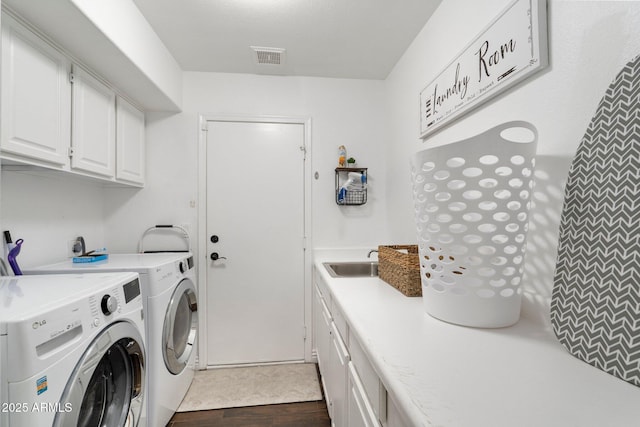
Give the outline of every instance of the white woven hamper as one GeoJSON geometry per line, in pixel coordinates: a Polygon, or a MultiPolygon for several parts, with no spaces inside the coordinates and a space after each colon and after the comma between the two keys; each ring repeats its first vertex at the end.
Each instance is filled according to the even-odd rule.
{"type": "Polygon", "coordinates": [[[415,154],[412,163],[412,177],[419,251],[423,301],[426,312],[434,317],[448,322],[467,326],[492,328],[508,326],[517,322],[520,316],[521,296],[520,285],[524,269],[524,262],[537,139],[537,130],[528,122],[516,121],[502,124],[474,137],[454,143],[424,150],[415,154]]]}

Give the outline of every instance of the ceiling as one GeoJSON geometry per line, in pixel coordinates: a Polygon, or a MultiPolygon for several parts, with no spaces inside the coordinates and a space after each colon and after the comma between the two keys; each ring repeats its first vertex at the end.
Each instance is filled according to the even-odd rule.
{"type": "Polygon", "coordinates": [[[133,0],[184,71],[198,71],[290,75],[384,80],[442,0],[173,0],[133,0]],[[255,59],[255,53],[250,46],[286,49],[280,65],[259,65],[255,59]]]}

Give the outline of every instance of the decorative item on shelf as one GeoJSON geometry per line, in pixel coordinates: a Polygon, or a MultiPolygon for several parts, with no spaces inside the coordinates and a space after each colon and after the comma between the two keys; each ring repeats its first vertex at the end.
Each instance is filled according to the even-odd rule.
{"type": "Polygon", "coordinates": [[[364,205],[367,201],[367,168],[335,168],[335,187],[336,203],[339,205],[364,205]]]}
{"type": "Polygon", "coordinates": [[[347,155],[345,146],[343,145],[342,145],[338,147],[338,167],[342,167],[342,168],[346,167],[346,155],[347,155]]]}
{"type": "Polygon", "coordinates": [[[347,160],[347,167],[351,168],[355,168],[356,166],[356,159],[352,157],[349,157],[347,160]]]}
{"type": "Polygon", "coordinates": [[[524,269],[524,260],[538,131],[528,122],[516,121],[502,124],[474,137],[452,144],[435,147],[416,153],[412,165],[413,189],[420,261],[423,302],[426,312],[434,317],[451,323],[476,327],[504,327],[516,323],[520,317],[521,295],[520,285],[524,269]]]}
{"type": "Polygon", "coordinates": [[[91,263],[101,261],[108,259],[108,253],[106,253],[106,248],[94,249],[96,250],[87,251],[72,258],[72,263],[91,263]]]}
{"type": "Polygon", "coordinates": [[[398,290],[403,294],[410,297],[418,296],[422,296],[421,282],[420,277],[420,265],[417,245],[380,245],[378,248],[378,274],[380,278],[398,290]]]}

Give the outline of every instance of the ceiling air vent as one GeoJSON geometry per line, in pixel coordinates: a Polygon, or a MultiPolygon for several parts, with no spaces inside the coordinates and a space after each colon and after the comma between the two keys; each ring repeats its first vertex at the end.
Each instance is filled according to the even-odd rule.
{"type": "Polygon", "coordinates": [[[281,48],[260,47],[252,46],[250,47],[254,52],[254,60],[256,64],[263,65],[282,65],[285,63],[286,53],[285,55],[286,50],[281,48]]]}

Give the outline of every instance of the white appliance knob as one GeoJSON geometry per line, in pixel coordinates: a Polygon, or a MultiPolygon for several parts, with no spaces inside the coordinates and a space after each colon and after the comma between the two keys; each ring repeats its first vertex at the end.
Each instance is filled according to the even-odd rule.
{"type": "Polygon", "coordinates": [[[115,297],[111,296],[107,294],[103,296],[101,304],[102,311],[105,315],[109,315],[115,312],[118,308],[118,303],[115,297]]]}

